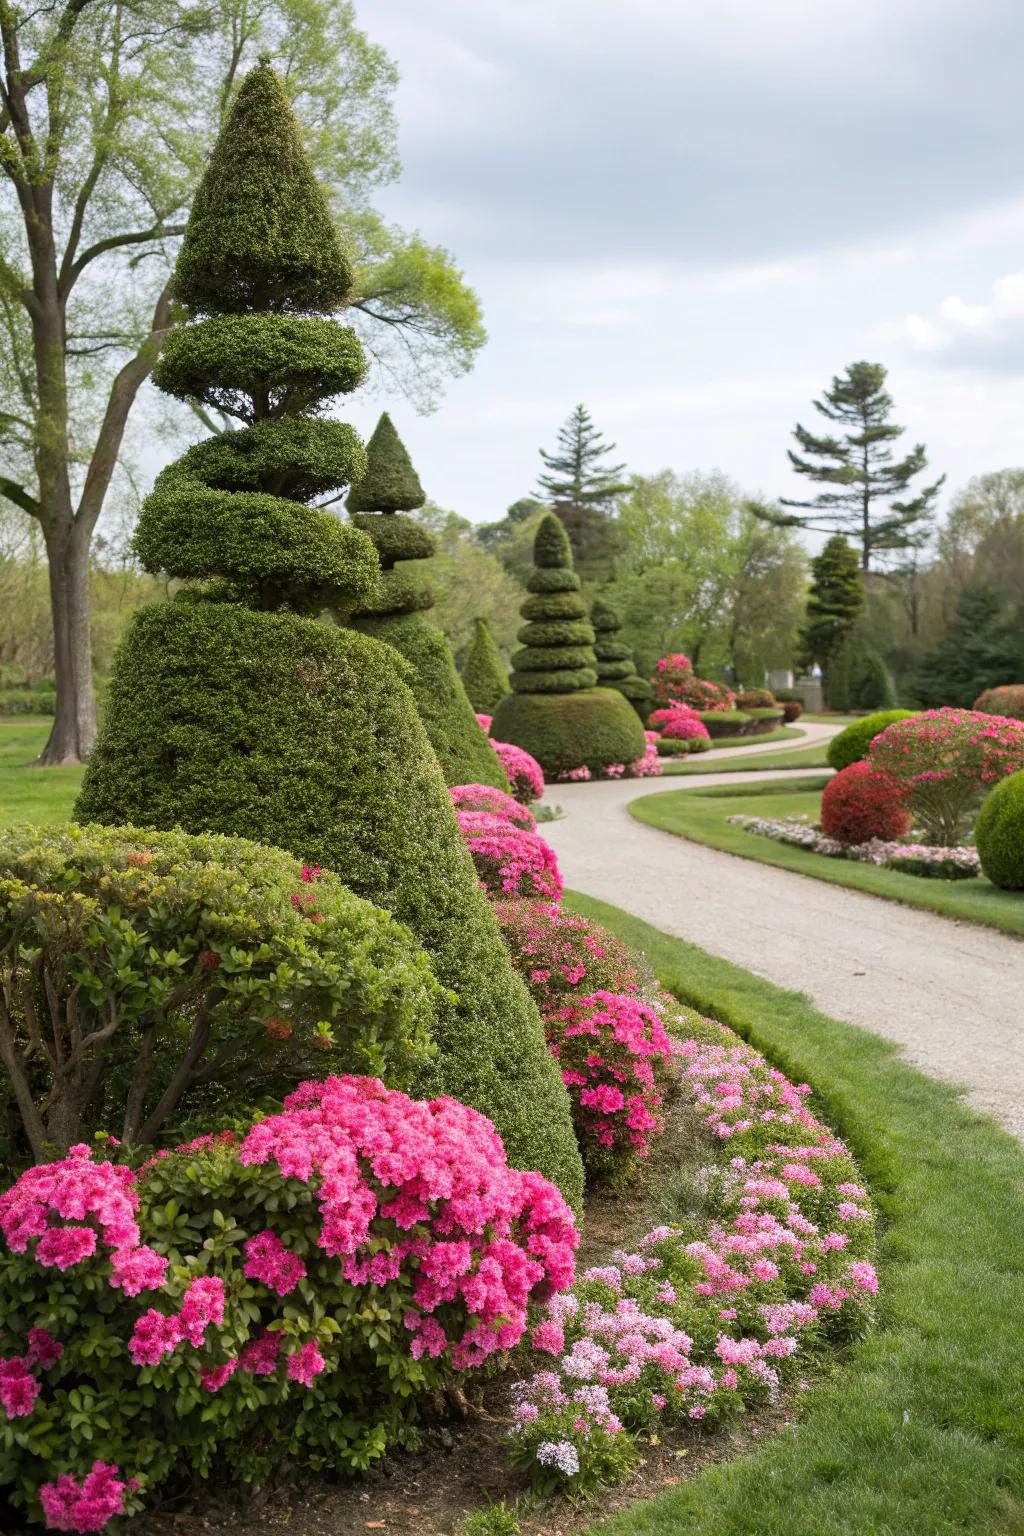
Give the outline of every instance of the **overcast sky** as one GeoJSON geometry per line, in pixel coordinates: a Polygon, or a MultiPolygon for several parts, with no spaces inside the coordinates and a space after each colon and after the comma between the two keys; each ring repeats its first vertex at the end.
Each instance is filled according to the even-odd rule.
{"type": "MultiPolygon", "coordinates": [[[[793,493],[785,455],[794,421],[814,422],[810,401],[850,360],[885,362],[908,445],[920,439],[953,490],[973,474],[1024,462],[1024,11],[1022,0],[429,0],[361,0],[359,22],[394,55],[403,76],[397,103],[404,175],[379,201],[386,215],[450,249],[482,299],[490,340],[472,374],[450,385],[437,412],[420,418],[399,398],[387,400],[432,499],[477,521],[494,518],[535,484],[538,455],[579,399],[635,471],[723,469],[753,493],[793,493]]],[[[370,428],[381,400],[352,401],[358,425],[370,428]]]]}

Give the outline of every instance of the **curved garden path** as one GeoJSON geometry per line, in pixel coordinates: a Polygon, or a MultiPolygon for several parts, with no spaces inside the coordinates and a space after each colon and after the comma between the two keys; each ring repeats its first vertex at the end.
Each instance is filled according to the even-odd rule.
{"type": "MultiPolygon", "coordinates": [[[[748,969],[778,985],[808,994],[822,1011],[898,1042],[909,1060],[934,1075],[963,1086],[972,1105],[995,1114],[1013,1133],[1024,1140],[1024,944],[1018,939],[704,847],[637,821],[627,812],[630,801],[647,794],[735,782],[753,783],[822,771],[812,769],[773,773],[747,772],[557,786],[551,793],[567,814],[542,830],[557,852],[566,885],[624,909],[655,926],[748,969]]],[[[809,724],[806,745],[833,735],[836,727],[809,724]]],[[[768,752],[800,745],[793,742],[748,749],[768,752]]]]}

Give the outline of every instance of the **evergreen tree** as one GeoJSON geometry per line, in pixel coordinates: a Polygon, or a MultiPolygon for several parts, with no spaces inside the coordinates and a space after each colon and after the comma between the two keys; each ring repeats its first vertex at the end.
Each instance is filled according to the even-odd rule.
{"type": "Polygon", "coordinates": [[[570,538],[575,562],[584,578],[608,578],[618,543],[612,511],[615,498],[628,488],[621,478],[626,466],[605,462],[616,446],[602,438],[584,405],[579,403],[559,432],[557,449],[551,454],[541,448],[540,455],[547,471],[537,479],[540,491],[565,526],[570,538]]]}
{"type": "Polygon", "coordinates": [[[982,692],[991,687],[1018,682],[1024,674],[1024,640],[999,593],[984,584],[971,584],[964,588],[958,598],[953,618],[945,635],[923,659],[913,684],[914,695],[925,705],[931,707],[951,706],[969,708],[982,692]]]}
{"type": "Polygon", "coordinates": [[[474,635],[462,669],[463,685],[475,711],[492,715],[503,697],[510,692],[508,674],[486,620],[479,617],[474,620],[474,635]]]}
{"type": "Polygon", "coordinates": [[[811,562],[812,581],[807,601],[806,616],[799,637],[799,662],[803,667],[819,666],[827,682],[831,659],[862,609],[864,600],[863,581],[856,554],[841,534],[831,537],[822,550],[811,562]]]}
{"type": "Polygon", "coordinates": [[[566,530],[557,517],[547,513],[540,525],[534,542],[534,567],[526,583],[530,595],[520,610],[527,622],[517,635],[523,646],[512,655],[511,693],[498,704],[491,730],[495,739],[512,742],[534,755],[546,772],[556,774],[584,766],[596,771],[617,763],[628,764],[643,755],[645,741],[641,724],[621,693],[596,686],[595,633],[583,601],[566,530]]]}
{"type": "Polygon", "coordinates": [[[918,443],[904,459],[894,459],[892,446],[905,429],[889,421],[894,401],[885,388],[887,372],[880,364],[853,362],[814,405],[816,410],[839,429],[835,435],[818,435],[797,424],[793,431],[800,451],[787,453],[796,473],[824,487],[810,500],[781,499],[784,506],[806,509],[808,515],[783,514],[768,506],[756,506],[757,515],[777,525],[848,534],[859,547],[861,567],[865,572],[895,553],[922,547],[929,536],[935,501],[946,476],[912,494],[909,483],[928,467],[925,446],[918,443]]]}
{"type": "Polygon", "coordinates": [[[383,413],[367,446],[367,473],[353,485],[347,500],[353,523],[371,537],[379,556],[382,572],[379,592],[353,612],[347,622],[362,632],[388,642],[410,663],[414,673],[410,680],[420,714],[448,784],[482,783],[508,790],[507,775],[487,737],[480,731],[446,637],[423,616],[435,604],[432,589],[407,563],[431,557],[436,545],[428,528],[403,514],[423,505],[426,498],[412,462],[388,415],[383,413]]]}
{"type": "Polygon", "coordinates": [[[605,601],[598,599],[591,609],[591,619],[596,635],[594,650],[597,662],[597,675],[599,684],[619,691],[632,705],[642,721],[646,721],[654,702],[654,691],[647,679],[638,675],[634,662],[632,648],[616,637],[621,633],[622,625],[618,613],[605,601]]]}
{"type": "Polygon", "coordinates": [[[883,658],[867,639],[859,624],[855,624],[844,637],[831,657],[827,679],[827,700],[829,708],[838,711],[886,711],[896,706],[896,696],[893,678],[883,658]]]}
{"type": "Polygon", "coordinates": [[[318,620],[323,609],[366,605],[381,580],[377,553],[366,534],[307,502],[364,476],[366,456],[351,429],[318,413],[328,399],[356,387],[365,366],[355,335],[324,314],[345,301],[344,268],[321,191],[306,173],[300,135],[281,84],[267,64],[246,77],[214,151],[184,250],[210,252],[208,287],[205,262],[186,255],[183,279],[195,318],[171,337],[157,371],[157,383],[171,394],[214,404],[244,424],[196,446],[162,473],[139,518],[138,549],[144,566],[187,583],[176,600],[139,612],[117,657],[102,732],[75,811],[81,820],[233,834],[272,844],[336,872],[352,889],[405,922],[424,946],[446,994],[435,1021],[436,1059],[416,1090],[447,1093],[479,1109],[495,1122],[516,1165],[544,1171],[578,1201],[583,1177],[565,1090],[545,1043],[539,1015],[516,975],[460,837],[446,786],[404,677],[409,670],[388,644],[318,620]],[[226,232],[250,230],[233,245],[231,271],[217,267],[220,219],[226,232]],[[266,260],[266,246],[288,253],[278,279],[266,260]],[[312,206],[297,214],[295,183],[312,206]],[[296,314],[291,283],[311,311],[296,314]]]}

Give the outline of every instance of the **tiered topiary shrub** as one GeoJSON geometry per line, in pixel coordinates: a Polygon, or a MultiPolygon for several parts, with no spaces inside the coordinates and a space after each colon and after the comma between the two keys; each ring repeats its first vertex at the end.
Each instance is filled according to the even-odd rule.
{"type": "Polygon", "coordinates": [[[474,634],[462,670],[462,682],[474,710],[485,715],[492,715],[498,704],[510,691],[508,674],[486,619],[479,617],[474,620],[474,634]]]}
{"type": "Polygon", "coordinates": [[[973,710],[1009,718],[1024,719],[1024,684],[998,686],[984,691],[973,704],[973,710]]]}
{"type": "Polygon", "coordinates": [[[381,581],[378,556],[367,534],[306,503],[363,475],[366,460],[351,429],[316,414],[332,396],[355,387],[364,371],[359,342],[328,314],[344,302],[351,278],[322,194],[312,176],[287,98],[269,65],[260,65],[244,82],[199,190],[176,274],[176,293],[196,318],[172,336],[155,375],[160,388],[225,409],[244,425],[192,449],[161,475],[139,518],[138,549],[145,567],[189,584],[175,601],[139,612],[122,647],[112,677],[103,733],[87,770],[76,812],[81,820],[233,834],[276,845],[337,873],[355,892],[393,913],[421,940],[448,995],[435,1019],[436,1060],[416,1091],[449,1093],[493,1119],[516,1166],[542,1170],[577,1202],[583,1177],[564,1088],[546,1049],[540,1021],[511,964],[461,838],[444,780],[395,651],[370,636],[316,621],[320,611],[366,605],[381,581]]]}
{"type": "Polygon", "coordinates": [[[830,740],[826,753],[828,764],[838,771],[866,758],[872,740],[894,722],[912,717],[916,711],[900,709],[875,712],[853,722],[830,740]]]}
{"type": "Polygon", "coordinates": [[[411,460],[387,413],[383,413],[369,441],[366,474],[352,487],[347,500],[353,523],[371,538],[378,552],[383,575],[378,592],[352,612],[347,620],[355,629],[388,642],[409,662],[413,670],[409,678],[418,709],[449,785],[479,781],[507,790],[507,776],[484,733],[480,730],[446,637],[423,616],[435,603],[431,588],[407,562],[429,558],[436,548],[428,529],[403,514],[423,505],[425,496],[411,460]]]}
{"type": "Polygon", "coordinates": [[[993,884],[1007,890],[1024,890],[1024,770],[1010,775],[995,786],[983,802],[976,824],[976,845],[983,872],[993,884]]]}
{"type": "Polygon", "coordinates": [[[609,688],[598,688],[593,628],[587,618],[565,528],[556,516],[549,514],[541,521],[534,544],[534,565],[526,584],[531,595],[520,609],[527,622],[517,635],[523,646],[512,656],[512,693],[500,702],[492,722],[492,737],[518,745],[531,754],[549,776],[584,767],[596,773],[614,764],[628,764],[643,757],[646,745],[642,724],[622,694],[609,688]]]}
{"type": "Polygon", "coordinates": [[[594,647],[599,685],[617,690],[630,702],[642,721],[646,721],[654,703],[654,691],[650,683],[637,673],[631,648],[618,637],[623,626],[616,610],[599,598],[592,607],[591,618],[596,637],[594,647]]]}

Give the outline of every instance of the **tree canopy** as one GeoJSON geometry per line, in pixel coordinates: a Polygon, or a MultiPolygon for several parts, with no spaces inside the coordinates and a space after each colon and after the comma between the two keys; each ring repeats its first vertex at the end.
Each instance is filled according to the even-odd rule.
{"type": "Polygon", "coordinates": [[[604,439],[594,424],[586,407],[579,403],[559,431],[556,449],[550,453],[543,449],[538,450],[547,471],[538,477],[539,491],[566,527],[572,545],[574,560],[583,578],[606,576],[610,573],[618,542],[611,514],[615,500],[627,487],[622,478],[625,466],[606,462],[616,447],[604,439]]]}

